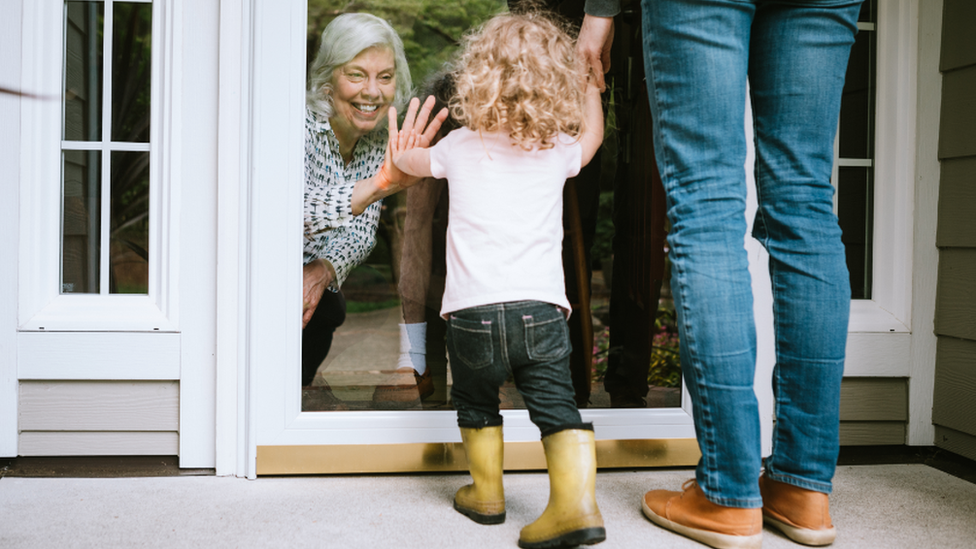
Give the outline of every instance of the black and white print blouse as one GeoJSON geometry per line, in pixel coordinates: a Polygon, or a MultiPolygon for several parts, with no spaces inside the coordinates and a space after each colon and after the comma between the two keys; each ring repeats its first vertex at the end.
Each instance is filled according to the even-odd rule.
{"type": "Polygon", "coordinates": [[[366,259],[374,246],[381,207],[381,201],[370,204],[361,215],[353,216],[351,210],[352,191],[356,182],[373,176],[383,164],[388,136],[384,130],[375,131],[360,138],[355,147],[352,161],[346,166],[342,160],[338,141],[328,119],[306,107],[304,215],[305,232],[303,262],[307,264],[319,258],[331,262],[337,277],[329,289],[337,291],[352,269],[366,259]]]}

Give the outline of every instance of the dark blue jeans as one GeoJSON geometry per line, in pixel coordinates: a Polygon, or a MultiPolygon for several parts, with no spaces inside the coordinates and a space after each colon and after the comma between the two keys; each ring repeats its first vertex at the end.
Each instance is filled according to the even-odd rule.
{"type": "Polygon", "coordinates": [[[581,417],[575,404],[569,364],[571,347],[565,314],[554,305],[535,301],[520,301],[475,307],[451,313],[448,318],[447,339],[453,377],[452,400],[458,415],[458,426],[464,428],[478,428],[501,425],[502,417],[499,413],[499,389],[511,374],[529,412],[530,418],[540,429],[543,437],[568,428],[590,428],[581,424],[581,417]]]}

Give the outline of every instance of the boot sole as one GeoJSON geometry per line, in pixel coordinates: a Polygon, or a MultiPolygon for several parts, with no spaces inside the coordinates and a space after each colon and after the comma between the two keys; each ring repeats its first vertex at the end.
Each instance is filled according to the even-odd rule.
{"type": "Polygon", "coordinates": [[[518,546],[523,549],[547,549],[563,547],[573,547],[581,545],[592,545],[605,541],[606,537],[605,527],[592,527],[573,531],[554,538],[537,542],[525,542],[520,539],[518,542],[518,546]]]}
{"type": "Polygon", "coordinates": [[[764,516],[764,522],[768,525],[778,530],[792,540],[798,543],[810,546],[824,546],[832,544],[836,537],[836,529],[832,527],[828,529],[817,530],[795,527],[768,516],[764,516]]]}
{"type": "Polygon", "coordinates": [[[504,512],[499,514],[489,515],[482,514],[470,509],[459,506],[455,500],[454,505],[454,509],[460,513],[466,516],[475,522],[480,524],[489,525],[500,524],[504,522],[506,518],[506,513],[504,512]]]}
{"type": "Polygon", "coordinates": [[[718,549],[760,549],[762,545],[762,533],[750,536],[743,536],[724,534],[685,526],[658,515],[652,511],[642,498],[642,510],[645,516],[659,526],[718,549]]]}

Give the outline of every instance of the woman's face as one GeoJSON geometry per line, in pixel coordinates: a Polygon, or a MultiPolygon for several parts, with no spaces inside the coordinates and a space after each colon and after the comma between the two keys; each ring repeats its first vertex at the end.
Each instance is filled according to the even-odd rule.
{"type": "Polygon", "coordinates": [[[379,47],[371,47],[361,52],[349,62],[334,71],[332,86],[333,114],[330,121],[340,144],[346,147],[352,147],[360,137],[373,130],[376,126],[387,114],[388,108],[394,99],[396,90],[395,60],[393,52],[387,48],[379,47]]]}

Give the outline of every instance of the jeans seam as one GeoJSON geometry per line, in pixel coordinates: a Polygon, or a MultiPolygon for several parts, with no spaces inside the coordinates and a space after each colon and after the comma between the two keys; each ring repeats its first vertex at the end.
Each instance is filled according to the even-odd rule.
{"type": "Polygon", "coordinates": [[[506,371],[511,371],[511,364],[508,353],[507,328],[505,306],[498,310],[499,331],[500,353],[500,358],[502,361],[502,367],[506,369],[506,371]]]}

